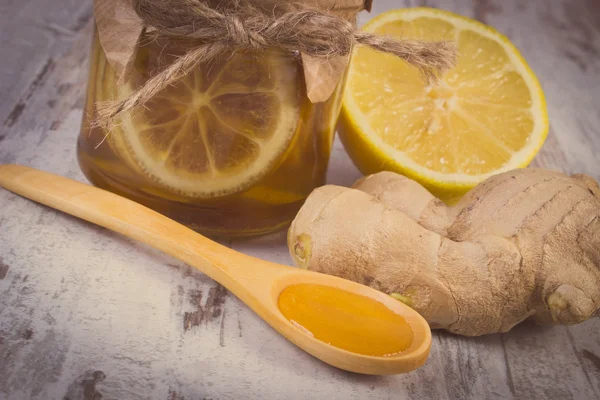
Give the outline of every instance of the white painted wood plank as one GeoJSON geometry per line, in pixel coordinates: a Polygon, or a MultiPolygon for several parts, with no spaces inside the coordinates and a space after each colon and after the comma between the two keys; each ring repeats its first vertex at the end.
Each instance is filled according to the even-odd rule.
{"type": "MultiPolygon", "coordinates": [[[[387,398],[402,399],[443,398],[468,399],[495,398],[600,398],[600,356],[599,318],[571,328],[543,328],[524,325],[505,335],[493,335],[481,338],[463,338],[435,332],[430,361],[420,370],[403,376],[369,377],[346,373],[324,365],[288,343],[238,301],[207,278],[165,255],[111,233],[0,191],[0,305],[0,366],[0,398],[90,398],[96,393],[108,398],[192,399],[197,398],[387,398]]],[[[571,172],[582,171],[600,178],[597,155],[600,150],[599,123],[593,97],[598,91],[598,14],[599,6],[592,0],[546,2],[437,0],[400,2],[381,0],[375,2],[374,13],[403,5],[435,5],[482,19],[496,26],[516,42],[538,74],[547,92],[553,135],[535,163],[571,172]]],[[[67,58],[57,57],[53,68],[35,86],[25,79],[12,85],[19,96],[3,100],[2,107],[13,109],[30,89],[23,113],[9,126],[0,127],[0,162],[19,162],[84,181],[75,159],[75,140],[78,132],[87,67],[86,55],[89,30],[74,35],[72,52],[67,58]]],[[[290,265],[283,233],[257,239],[228,242],[235,249],[290,265]]],[[[349,186],[360,175],[336,142],[328,182],[349,186]]],[[[30,13],[40,1],[22,2],[30,13]]],[[[16,2],[7,0],[1,7],[15,7],[16,2]]],[[[0,55],[12,50],[0,46],[0,55]]],[[[1,75],[9,68],[3,62],[1,75]]]]}
{"type": "Polygon", "coordinates": [[[54,0],[50,2],[35,0],[1,0],[0,5],[0,82],[0,124],[11,125],[20,117],[28,99],[55,66],[55,62],[72,46],[73,42],[92,17],[92,5],[90,0],[54,0]]]}
{"type": "MultiPolygon", "coordinates": [[[[600,319],[594,318],[574,328],[560,327],[540,327],[526,323],[513,329],[508,333],[503,335],[506,349],[507,362],[509,366],[515,392],[518,398],[583,399],[591,399],[600,397],[597,365],[591,367],[582,358],[581,349],[576,346],[574,336],[579,336],[582,332],[597,332],[600,327],[600,319]]],[[[596,333],[592,342],[587,343],[584,348],[592,349],[587,355],[598,353],[598,339],[596,333]]]]}

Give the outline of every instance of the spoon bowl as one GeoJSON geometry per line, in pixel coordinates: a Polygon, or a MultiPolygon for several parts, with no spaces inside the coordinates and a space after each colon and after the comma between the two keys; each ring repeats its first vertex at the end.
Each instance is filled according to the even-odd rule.
{"type": "Polygon", "coordinates": [[[60,176],[19,165],[0,165],[0,186],[24,197],[112,230],[156,248],[189,264],[223,285],[281,334],[293,343],[315,357],[333,366],[357,373],[382,375],[409,372],[423,365],[429,355],[431,334],[428,324],[419,314],[403,303],[379,291],[345,279],[270,262],[246,255],[219,244],[152,210],[132,201],[107,191],[60,176]],[[301,307],[312,315],[317,328],[321,327],[341,335],[353,335],[349,341],[371,343],[399,339],[403,332],[386,330],[386,321],[375,316],[384,313],[393,314],[407,326],[412,338],[402,350],[393,354],[377,355],[343,349],[344,345],[326,342],[296,322],[287,318],[280,308],[282,294],[298,285],[312,285],[316,287],[326,287],[325,294],[309,299],[314,308],[298,302],[300,297],[291,297],[292,301],[285,308],[301,307]],[[355,300],[341,311],[331,304],[349,296],[355,300]]]}

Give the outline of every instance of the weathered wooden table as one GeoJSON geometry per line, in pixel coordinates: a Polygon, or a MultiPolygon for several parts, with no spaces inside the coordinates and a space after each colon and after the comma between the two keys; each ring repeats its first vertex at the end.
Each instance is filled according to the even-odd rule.
{"type": "MultiPolygon", "coordinates": [[[[382,377],[357,375],[337,370],[316,360],[285,340],[219,285],[189,267],[154,250],[107,231],[37,205],[0,190],[0,399],[285,399],[386,399],[469,399],[502,398],[587,399],[600,398],[600,318],[572,327],[539,327],[526,323],[506,334],[467,339],[435,331],[431,357],[423,368],[407,375],[382,377]]],[[[75,143],[81,117],[91,30],[91,0],[1,0],[0,11],[0,163],[18,162],[84,181],[75,159],[75,143]]],[[[534,164],[570,172],[584,172],[600,178],[600,0],[473,1],[469,0],[376,0],[372,15],[393,7],[424,5],[446,8],[479,19],[500,29],[516,43],[537,73],[546,92],[551,122],[551,135],[534,164]]],[[[228,243],[232,248],[286,264],[290,263],[283,234],[228,243]]],[[[331,183],[348,185],[360,176],[337,143],[328,177],[331,183]]]]}

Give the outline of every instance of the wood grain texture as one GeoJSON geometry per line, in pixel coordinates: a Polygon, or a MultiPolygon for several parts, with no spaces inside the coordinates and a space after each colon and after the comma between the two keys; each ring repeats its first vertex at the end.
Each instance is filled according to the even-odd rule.
{"type": "Polygon", "coordinates": [[[50,4],[37,0],[3,0],[0,4],[0,51],[1,57],[0,68],[0,122],[7,126],[13,125],[21,116],[30,99],[55,67],[56,63],[73,44],[92,17],[92,6],[90,1],[64,0],[50,4]]]}
{"type": "MultiPolygon", "coordinates": [[[[600,318],[572,327],[543,328],[525,323],[507,334],[465,339],[440,332],[434,334],[431,356],[424,367],[407,375],[384,377],[359,376],[328,367],[287,342],[238,301],[211,280],[182,263],[138,243],[26,201],[6,192],[0,192],[0,306],[0,399],[97,399],[216,399],[241,398],[255,399],[300,398],[363,399],[485,399],[600,399],[600,318]]],[[[18,162],[84,181],[75,158],[75,140],[79,127],[85,86],[90,28],[76,29],[78,17],[92,9],[89,1],[4,0],[0,5],[0,29],[4,38],[0,46],[0,121],[5,121],[13,110],[21,108],[18,116],[0,128],[0,162],[18,162]],[[44,21],[51,15],[54,23],[73,31],[73,35],[52,34],[23,21],[44,21]]],[[[405,6],[433,6],[475,17],[498,28],[514,41],[537,74],[546,92],[552,133],[533,164],[570,172],[585,172],[600,180],[600,114],[595,100],[600,94],[600,3],[596,0],[427,0],[375,0],[372,15],[362,14],[363,21],[387,9],[405,6]]],[[[262,238],[226,242],[228,246],[267,259],[290,265],[283,233],[262,238]]],[[[328,181],[347,186],[360,176],[336,141],[328,181]]]]}
{"type": "MultiPolygon", "coordinates": [[[[205,317],[216,316],[214,307],[222,302],[227,289],[283,336],[316,358],[344,370],[363,374],[384,375],[410,372],[423,365],[428,356],[431,342],[431,332],[428,324],[423,317],[410,307],[375,289],[338,277],[274,263],[239,252],[207,238],[151,209],[125,198],[78,181],[22,165],[0,165],[0,186],[23,197],[108,229],[157,249],[195,268],[222,285],[210,291],[204,310],[184,315],[184,331],[199,324],[205,317]],[[316,296],[323,298],[347,294],[362,297],[362,308],[371,303],[387,307],[389,313],[402,323],[414,334],[413,340],[398,353],[394,346],[383,349],[384,353],[365,353],[342,346],[342,340],[328,342],[314,331],[314,335],[297,328],[281,305],[281,299],[288,290],[292,290],[290,303],[301,302],[302,296],[294,293],[294,285],[306,285],[313,288],[326,285],[330,293],[316,296]]],[[[398,334],[391,335],[389,330],[376,334],[363,330],[365,323],[385,323],[387,318],[361,318],[361,313],[352,313],[357,303],[351,302],[343,312],[328,317],[337,319],[342,327],[353,321],[360,331],[328,329],[329,336],[334,338],[342,332],[362,338],[374,346],[383,341],[394,341],[398,334]]],[[[327,302],[314,301],[313,310],[329,309],[327,302]]],[[[199,290],[190,298],[199,306],[202,294],[199,290]]],[[[307,315],[301,311],[292,315],[306,319],[307,315]]],[[[25,335],[31,338],[33,332],[29,328],[25,335]]]]}

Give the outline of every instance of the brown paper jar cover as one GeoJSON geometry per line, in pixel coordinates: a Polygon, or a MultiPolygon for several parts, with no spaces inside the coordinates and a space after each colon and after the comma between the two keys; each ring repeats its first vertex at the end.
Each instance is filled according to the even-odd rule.
{"type": "MultiPolygon", "coordinates": [[[[129,0],[94,0],[94,11],[100,42],[108,61],[116,71],[120,84],[126,79],[136,55],[137,43],[144,27],[142,22],[133,9],[129,0]]],[[[348,64],[350,56],[340,56],[328,59],[321,59],[302,54],[303,67],[306,85],[307,97],[314,103],[324,101],[330,97],[342,76],[348,64]]],[[[370,11],[371,0],[297,0],[292,3],[300,3],[310,7],[317,8],[334,13],[342,18],[353,20],[358,12],[365,10],[370,11]]],[[[246,0],[268,11],[275,10],[277,5],[287,2],[287,0],[246,0]]],[[[223,0],[205,0],[208,5],[222,3],[223,0]]]]}

